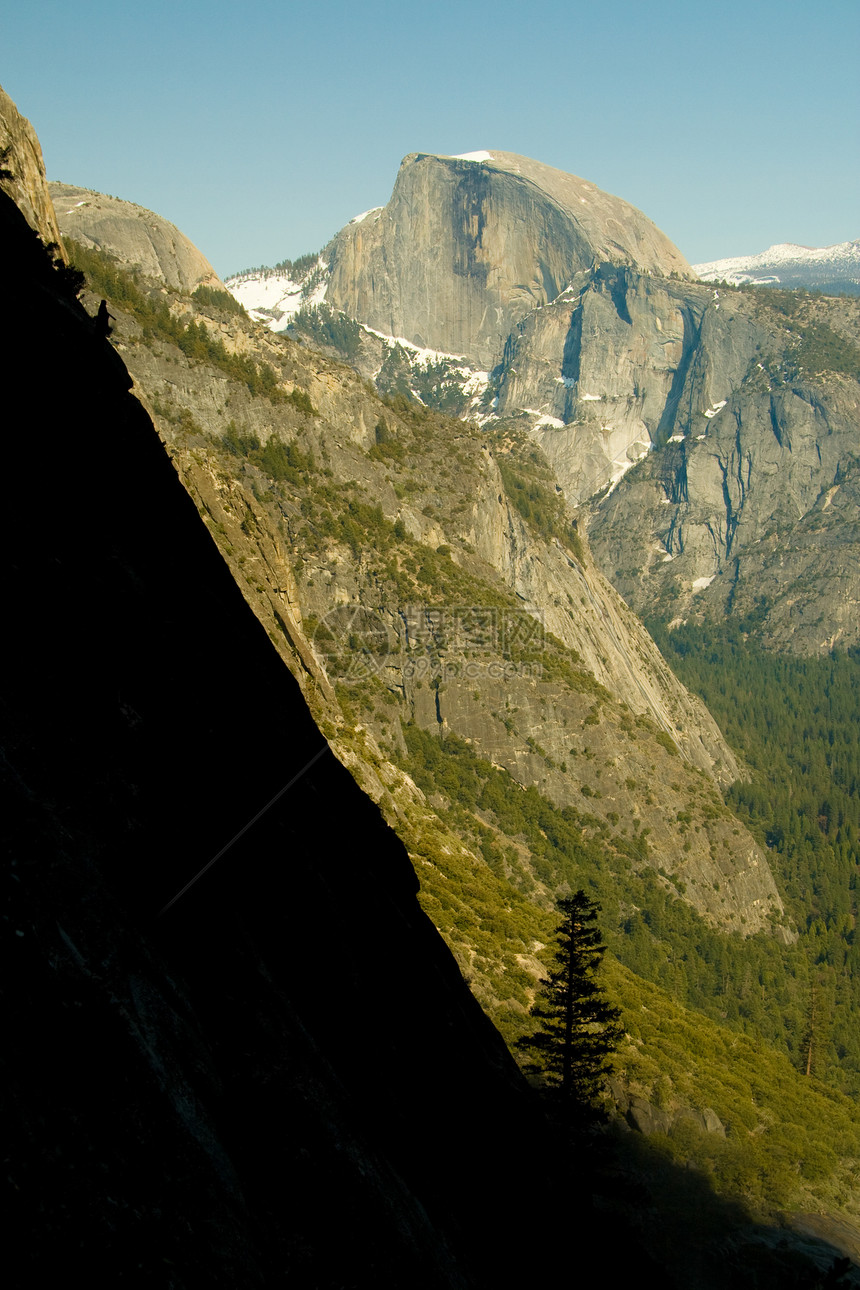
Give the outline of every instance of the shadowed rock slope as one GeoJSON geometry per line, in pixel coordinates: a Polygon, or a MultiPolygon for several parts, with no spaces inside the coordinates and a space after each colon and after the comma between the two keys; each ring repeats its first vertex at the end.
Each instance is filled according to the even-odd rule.
{"type": "Polygon", "coordinates": [[[549,1172],[543,1133],[518,1072],[416,899],[417,882],[402,845],[326,746],[295,684],[247,606],[174,472],[119,360],[72,297],[63,294],[40,246],[6,197],[2,197],[4,406],[7,470],[19,481],[4,506],[7,620],[15,629],[4,636],[3,784],[7,799],[5,958],[7,1085],[7,1197],[20,1258],[32,1274],[55,1265],[103,1284],[128,1275],[173,1286],[263,1284],[428,1286],[481,1284],[523,1253],[511,1233],[532,1230],[538,1216],[523,1180],[549,1172]],[[162,918],[158,911],[286,785],[293,785],[162,918]]]}

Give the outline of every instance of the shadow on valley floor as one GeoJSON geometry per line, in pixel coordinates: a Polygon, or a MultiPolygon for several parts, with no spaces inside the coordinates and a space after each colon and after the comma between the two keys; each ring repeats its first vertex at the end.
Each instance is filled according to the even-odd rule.
{"type": "Polygon", "coordinates": [[[658,1142],[614,1124],[592,1140],[583,1153],[591,1171],[594,1204],[604,1215],[615,1214],[664,1274],[667,1284],[706,1290],[720,1290],[725,1286],[780,1290],[843,1290],[860,1285],[860,1268],[826,1240],[805,1236],[786,1225],[757,1223],[743,1202],[718,1196],[709,1181],[696,1167],[681,1167],[672,1161],[658,1142]]]}

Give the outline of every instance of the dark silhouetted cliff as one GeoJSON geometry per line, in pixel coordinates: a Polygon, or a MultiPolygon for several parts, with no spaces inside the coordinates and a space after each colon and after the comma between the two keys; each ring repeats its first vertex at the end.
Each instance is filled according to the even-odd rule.
{"type": "Polygon", "coordinates": [[[4,1046],[9,1061],[6,1170],[21,1256],[31,1276],[57,1265],[96,1284],[131,1279],[172,1286],[265,1284],[390,1286],[484,1284],[503,1266],[516,1269],[537,1218],[536,1176],[546,1176],[543,1126],[504,1045],[469,993],[445,945],[416,902],[417,881],[403,847],[322,740],[296,684],[244,602],[129,384],[125,368],[55,272],[16,207],[1,198],[5,466],[3,778],[7,801],[4,1046]],[[291,789],[161,918],[158,911],[291,780],[291,789]]]}

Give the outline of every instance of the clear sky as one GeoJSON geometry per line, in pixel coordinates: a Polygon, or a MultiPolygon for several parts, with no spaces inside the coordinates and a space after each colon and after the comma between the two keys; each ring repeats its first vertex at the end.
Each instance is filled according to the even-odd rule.
{"type": "Polygon", "coordinates": [[[412,151],[451,153],[493,148],[524,154],[586,178],[644,210],[692,262],[755,253],[783,240],[818,247],[860,236],[860,0],[827,0],[818,8],[797,0],[602,0],[463,0],[411,5],[380,0],[176,0],[129,4],[119,0],[3,0],[0,16],[0,82],[40,135],[49,176],[135,201],[177,223],[222,274],[319,249],[351,216],[387,201],[402,157],[412,151]]]}

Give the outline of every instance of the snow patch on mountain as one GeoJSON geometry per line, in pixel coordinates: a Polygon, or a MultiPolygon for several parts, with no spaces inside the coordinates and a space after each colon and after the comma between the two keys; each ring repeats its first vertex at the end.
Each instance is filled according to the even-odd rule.
{"type": "Polygon", "coordinates": [[[283,331],[300,308],[319,305],[325,298],[328,279],[328,267],[321,258],[299,278],[294,278],[286,272],[275,269],[262,269],[236,275],[225,280],[225,286],[251,317],[277,332],[283,331]]]}
{"type": "Polygon", "coordinates": [[[630,444],[625,453],[615,458],[611,463],[609,485],[604,496],[604,500],[610,496],[626,473],[649,453],[653,447],[652,442],[639,439],[630,444]]]}
{"type": "MultiPolygon", "coordinates": [[[[379,338],[391,347],[398,346],[409,351],[413,362],[425,366],[445,361],[461,366],[466,364],[464,356],[422,347],[405,338],[391,335],[375,329],[364,323],[359,323],[360,327],[366,332],[379,338]]],[[[463,370],[472,370],[463,366],[463,370]]]]}
{"type": "Polygon", "coordinates": [[[352,218],[349,222],[350,225],[355,225],[362,222],[372,215],[377,214],[385,208],[381,206],[377,206],[366,211],[352,218]]]}

